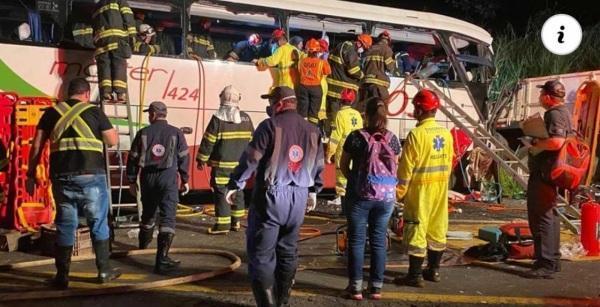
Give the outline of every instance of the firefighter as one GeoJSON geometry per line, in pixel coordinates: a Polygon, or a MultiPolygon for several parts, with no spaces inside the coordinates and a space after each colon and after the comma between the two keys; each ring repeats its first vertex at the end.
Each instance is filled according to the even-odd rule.
{"type": "Polygon", "coordinates": [[[266,112],[272,117],[265,120],[258,126],[251,141],[230,178],[226,198],[228,203],[233,204],[234,198],[256,171],[253,195],[248,216],[247,242],[248,268],[253,292],[258,306],[287,306],[297,267],[297,243],[305,212],[316,207],[316,195],[323,187],[322,173],[324,169],[324,161],[323,148],[318,129],[306,121],[295,111],[297,103],[293,89],[284,86],[275,88],[271,93],[262,97],[270,101],[266,112]]]}
{"type": "Polygon", "coordinates": [[[187,35],[187,42],[188,46],[187,49],[188,53],[192,58],[207,59],[216,59],[217,55],[214,46],[213,41],[210,35],[210,29],[212,25],[211,21],[203,18],[195,25],[192,26],[193,33],[187,35]]]}
{"type": "Polygon", "coordinates": [[[366,34],[359,34],[355,42],[346,41],[339,44],[332,50],[328,57],[329,62],[332,69],[332,73],[327,79],[328,84],[327,101],[327,120],[325,128],[328,137],[335,128],[334,120],[339,109],[342,90],[346,88],[351,89],[358,92],[360,83],[364,76],[360,66],[360,55],[371,47],[372,43],[372,39],[370,35],[366,34]]]}
{"type": "Polygon", "coordinates": [[[528,274],[528,278],[551,278],[554,273],[560,271],[560,219],[555,210],[558,194],[557,187],[547,178],[558,156],[558,151],[562,148],[567,136],[573,133],[570,114],[568,108],[564,103],[566,93],[564,85],[557,80],[551,80],[538,87],[541,89],[539,99],[542,106],[545,110],[544,119],[549,136],[547,139],[533,139],[529,157],[529,167],[530,173],[527,192],[527,206],[529,223],[534,240],[534,267],[528,274]]]}
{"type": "Polygon", "coordinates": [[[299,63],[298,68],[300,77],[300,81],[296,90],[298,102],[298,113],[312,123],[318,125],[319,121],[318,117],[323,94],[321,83],[324,78],[331,73],[331,69],[327,61],[319,58],[320,44],[316,39],[312,39],[307,42],[307,46],[308,57],[302,58],[299,63]]]}
{"type": "Polygon", "coordinates": [[[164,31],[173,24],[168,21],[161,21],[156,28],[156,43],[159,47],[158,54],[161,55],[175,55],[175,46],[173,40],[173,38],[164,31]]]}
{"type": "Polygon", "coordinates": [[[208,229],[208,234],[227,234],[230,230],[238,232],[241,228],[240,220],[245,214],[244,192],[240,190],[236,196],[235,204],[232,210],[225,200],[226,186],[229,181],[229,177],[234,168],[238,163],[239,158],[250,140],[254,129],[252,122],[248,114],[239,110],[239,104],[241,96],[238,90],[230,85],[223,89],[220,95],[221,107],[212,117],[205,132],[196,158],[198,169],[203,169],[206,164],[211,165],[211,186],[213,190],[217,222],[213,227],[208,229]]]}
{"type": "Polygon", "coordinates": [[[84,213],[90,232],[98,270],[97,281],[104,284],[120,276],[120,271],[110,267],[110,235],[108,223],[109,198],[104,155],[104,143],[109,147],[118,144],[118,134],[102,110],[89,103],[90,95],[90,85],[84,78],[75,78],[68,84],[68,100],[58,103],[53,107],[44,112],[38,124],[36,133],[30,153],[27,175],[26,189],[30,196],[34,193],[37,182],[37,171],[46,140],[50,140],[50,177],[53,197],[56,204],[56,214],[55,223],[57,231],[55,249],[55,264],[57,272],[51,286],[60,289],[67,289],[69,282],[68,278],[78,222],[78,213],[84,213]]]}
{"type": "MultiPolygon", "coordinates": [[[[343,146],[347,137],[352,131],[363,128],[363,122],[361,114],[356,110],[352,108],[352,105],[355,100],[356,93],[351,89],[344,89],[341,94],[341,99],[342,106],[335,119],[336,130],[332,132],[327,150],[326,159],[327,163],[330,164],[334,161],[332,159],[335,155],[336,175],[336,185],[335,189],[337,197],[338,198],[328,203],[339,206],[343,203],[343,198],[346,193],[346,188],[347,180],[344,176],[340,168],[340,163],[343,150],[343,146]]],[[[341,211],[345,211],[343,207],[341,211]]]]}
{"type": "Polygon", "coordinates": [[[155,43],[155,37],[156,33],[152,27],[147,24],[141,24],[139,28],[138,40],[134,44],[133,53],[141,55],[157,55],[160,51],[160,46],[155,43]]]}
{"type": "MultiPolygon", "coordinates": [[[[390,35],[386,30],[378,36],[378,41],[366,53],[364,65],[365,69],[365,76],[362,93],[366,97],[360,101],[365,101],[372,97],[376,97],[382,99],[383,101],[387,101],[389,94],[388,89],[390,85],[390,80],[387,74],[393,72],[395,68],[394,54],[391,48],[390,49],[391,39],[390,35]]],[[[358,109],[362,112],[363,106],[358,106],[358,109]]]]}
{"type": "Polygon", "coordinates": [[[287,37],[283,29],[277,29],[273,31],[271,40],[277,44],[277,48],[272,55],[266,58],[262,58],[256,61],[256,65],[260,67],[271,67],[274,71],[274,83],[273,87],[287,86],[288,87],[294,89],[299,80],[297,68],[297,64],[302,56],[302,54],[300,50],[288,43],[287,37]]]}
{"type": "Polygon", "coordinates": [[[98,80],[100,87],[100,91],[101,99],[105,102],[109,102],[113,101],[113,92],[116,93],[116,98],[117,102],[124,103],[127,99],[127,59],[130,58],[132,52],[131,47],[135,40],[137,33],[133,13],[126,0],[100,0],[93,15],[94,29],[94,43],[96,47],[95,56],[98,69],[98,80]]]}
{"type": "Polygon", "coordinates": [[[132,195],[138,194],[137,178],[139,173],[141,198],[143,209],[140,226],[139,238],[139,249],[145,249],[150,244],[156,223],[155,218],[158,209],[159,216],[158,220],[159,232],[157,239],[157,253],[154,271],[159,274],[163,274],[173,270],[179,265],[179,261],[171,259],[168,254],[175,235],[175,218],[179,197],[177,179],[179,172],[181,196],[189,192],[188,178],[189,150],[183,133],[177,128],[168,124],[166,119],[167,113],[167,107],[163,102],[155,101],[143,112],[148,112],[150,125],[138,131],[131,146],[126,171],[130,186],[130,191],[132,195]]]}
{"type": "Polygon", "coordinates": [[[270,48],[268,41],[263,41],[262,37],[257,33],[253,33],[246,40],[240,41],[236,43],[231,51],[227,54],[226,60],[236,62],[236,61],[247,62],[252,62],[262,57],[267,57],[271,55],[270,48]]]}
{"type": "Polygon", "coordinates": [[[448,225],[448,184],[451,171],[453,152],[453,139],[449,131],[437,123],[435,119],[436,112],[440,105],[439,99],[434,92],[425,89],[418,92],[413,100],[414,114],[418,122],[417,127],[410,132],[405,142],[398,168],[398,175],[397,198],[404,202],[404,227],[403,248],[409,255],[409,268],[408,275],[404,278],[396,278],[396,283],[417,287],[424,287],[423,277],[428,281],[440,282],[439,267],[443,252],[446,247],[446,237],[448,225]],[[422,271],[422,265],[426,254],[428,259],[427,269],[422,271]]]}

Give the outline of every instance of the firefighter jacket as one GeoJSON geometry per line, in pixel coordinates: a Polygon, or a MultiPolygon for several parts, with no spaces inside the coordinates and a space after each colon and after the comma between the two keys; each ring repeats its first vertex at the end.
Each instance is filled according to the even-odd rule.
{"type": "Polygon", "coordinates": [[[421,257],[425,256],[427,249],[439,251],[445,249],[446,237],[448,226],[448,187],[453,155],[453,138],[449,131],[437,123],[433,117],[422,121],[410,132],[404,145],[397,172],[398,178],[397,195],[398,199],[403,199],[404,204],[405,236],[406,242],[404,247],[408,254],[421,257]]]}
{"type": "Polygon", "coordinates": [[[134,54],[145,55],[154,55],[159,54],[161,49],[159,45],[150,43],[151,44],[139,40],[134,43],[133,52],[134,54]]]}
{"type": "Polygon", "coordinates": [[[93,13],[94,33],[94,43],[96,47],[95,55],[101,54],[110,51],[120,49],[123,54],[123,57],[128,58],[131,54],[131,47],[129,43],[135,41],[137,33],[133,13],[128,4],[127,0],[102,0],[98,3],[96,11],[93,13]]]}
{"type": "Polygon", "coordinates": [[[324,155],[320,132],[316,126],[308,122],[294,110],[287,110],[261,122],[256,130],[250,143],[239,160],[239,164],[232,173],[228,186],[229,189],[243,189],[247,180],[251,178],[252,174],[256,171],[255,191],[272,187],[289,186],[295,186],[301,188],[308,188],[310,192],[321,192],[323,185],[324,155]]]}
{"type": "Polygon", "coordinates": [[[360,82],[364,76],[360,66],[360,59],[353,43],[349,41],[346,41],[337,45],[334,50],[330,53],[328,58],[332,73],[327,79],[328,87],[327,96],[339,99],[341,98],[341,93],[344,88],[352,89],[358,92],[360,82]]]}
{"type": "Polygon", "coordinates": [[[203,59],[216,59],[217,55],[215,51],[214,45],[212,40],[210,36],[205,34],[188,34],[187,39],[187,50],[189,55],[194,55],[203,59]]]}
{"type": "Polygon", "coordinates": [[[339,163],[343,149],[343,144],[350,133],[355,130],[363,128],[363,122],[362,117],[359,112],[348,105],[344,105],[338,112],[335,119],[336,129],[332,131],[328,148],[327,153],[328,158],[335,156],[336,167],[339,168],[339,163]]]}
{"type": "Polygon", "coordinates": [[[238,124],[221,120],[215,116],[212,116],[202,139],[196,159],[199,162],[210,165],[212,169],[211,174],[211,186],[225,186],[229,181],[229,177],[233,170],[238,164],[239,159],[251,139],[254,128],[250,118],[245,112],[240,112],[241,122],[238,124]]]}
{"type": "Polygon", "coordinates": [[[296,84],[299,82],[298,65],[299,60],[304,56],[302,52],[295,47],[288,43],[278,47],[272,55],[266,58],[263,58],[258,61],[258,66],[267,66],[273,69],[274,77],[273,75],[274,81],[273,87],[286,86],[294,89],[296,84]]]}
{"type": "Polygon", "coordinates": [[[181,130],[168,124],[167,120],[157,120],[149,126],[139,130],[134,139],[132,144],[127,163],[126,171],[127,177],[130,183],[135,183],[140,169],[144,172],[155,172],[169,170],[177,170],[183,183],[189,182],[189,151],[187,143],[181,130]]]}
{"type": "Polygon", "coordinates": [[[392,72],[395,68],[395,64],[393,52],[385,40],[381,40],[374,45],[367,51],[364,64],[365,74],[366,74],[364,82],[368,84],[373,84],[388,88],[390,84],[390,80],[386,72],[392,72]]]}
{"type": "Polygon", "coordinates": [[[168,34],[163,31],[158,31],[156,35],[156,44],[160,47],[158,51],[158,54],[163,55],[175,55],[175,46],[173,40],[168,34]]]}
{"type": "Polygon", "coordinates": [[[94,41],[93,29],[90,24],[84,23],[75,23],[72,30],[73,40],[79,45],[86,48],[95,48],[94,41]]]}

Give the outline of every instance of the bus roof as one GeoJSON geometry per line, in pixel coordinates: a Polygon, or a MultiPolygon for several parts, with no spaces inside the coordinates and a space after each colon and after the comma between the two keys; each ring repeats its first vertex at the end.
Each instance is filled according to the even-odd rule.
{"type": "Polygon", "coordinates": [[[467,22],[454,18],[438,14],[422,12],[371,5],[337,0],[321,0],[317,1],[295,0],[219,0],[219,2],[233,3],[273,8],[312,14],[334,16],[345,18],[360,20],[367,20],[384,23],[402,25],[428,29],[448,31],[460,34],[483,42],[487,44],[492,44],[492,38],[490,34],[482,28],[467,22]]]}

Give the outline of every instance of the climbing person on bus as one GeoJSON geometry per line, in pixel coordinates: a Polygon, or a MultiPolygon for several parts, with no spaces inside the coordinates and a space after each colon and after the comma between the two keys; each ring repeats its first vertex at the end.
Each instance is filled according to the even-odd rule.
{"type": "Polygon", "coordinates": [[[354,300],[362,300],[363,266],[367,232],[369,240],[370,251],[369,298],[375,300],[381,299],[381,291],[384,281],[384,274],[386,263],[386,237],[389,220],[394,209],[397,165],[400,152],[400,143],[397,137],[387,129],[387,115],[385,102],[377,98],[367,101],[366,114],[366,127],[350,132],[343,145],[343,152],[341,156],[340,167],[343,174],[348,180],[348,188],[344,205],[348,224],[348,279],[347,296],[354,300]]]}
{"type": "Polygon", "coordinates": [[[161,55],[175,55],[176,51],[175,50],[175,45],[173,39],[170,35],[165,32],[165,30],[173,25],[173,22],[165,21],[161,21],[156,28],[156,43],[159,47],[158,54],[161,55]]]}
{"type": "Polygon", "coordinates": [[[274,79],[273,88],[282,86],[286,86],[295,90],[298,81],[299,81],[297,64],[302,56],[302,52],[288,42],[284,29],[277,29],[273,31],[271,41],[277,43],[277,47],[272,55],[266,58],[262,58],[254,61],[257,66],[265,68],[268,67],[272,68],[274,73],[274,79]]]}
{"type": "Polygon", "coordinates": [[[245,40],[237,42],[233,47],[233,48],[227,55],[226,60],[231,61],[252,62],[262,57],[267,57],[271,55],[270,46],[268,41],[263,41],[262,37],[257,33],[253,33],[245,40]]]}
{"type": "Polygon", "coordinates": [[[156,33],[152,27],[147,24],[141,24],[139,28],[138,40],[134,44],[133,50],[134,54],[145,55],[157,55],[160,51],[160,46],[155,43],[155,37],[156,33]]]}
{"type": "Polygon", "coordinates": [[[364,76],[360,64],[360,55],[371,47],[372,43],[372,39],[370,35],[366,34],[359,34],[354,42],[348,41],[341,42],[333,49],[328,58],[333,73],[327,79],[328,86],[327,99],[327,119],[325,127],[326,134],[328,137],[335,128],[334,120],[340,107],[341,92],[347,88],[358,92],[359,88],[359,84],[362,80],[364,76]]]}
{"type": "Polygon", "coordinates": [[[322,80],[331,73],[331,69],[327,61],[323,60],[318,57],[320,52],[320,44],[316,39],[312,39],[307,42],[307,46],[308,57],[302,58],[299,63],[298,68],[300,76],[300,82],[296,90],[298,102],[298,113],[312,123],[318,125],[319,121],[318,117],[323,95],[321,84],[322,80]]]}
{"type": "Polygon", "coordinates": [[[105,102],[110,102],[114,101],[113,92],[116,93],[116,101],[124,104],[127,100],[127,59],[131,57],[132,49],[131,47],[136,39],[137,31],[133,17],[133,13],[126,0],[100,0],[93,15],[94,31],[94,43],[96,47],[95,55],[98,72],[98,80],[101,99],[105,102]]]}
{"type": "Polygon", "coordinates": [[[196,23],[192,25],[192,33],[188,34],[186,39],[188,44],[187,51],[190,57],[198,59],[216,59],[217,55],[214,46],[213,41],[210,34],[210,30],[212,23],[209,19],[202,18],[196,23]]]}
{"type": "Polygon", "coordinates": [[[203,170],[206,164],[211,165],[211,173],[210,182],[214,197],[216,223],[208,230],[208,234],[226,234],[230,231],[240,231],[241,227],[240,221],[245,212],[244,190],[238,190],[233,207],[228,204],[225,199],[226,187],[233,169],[237,166],[240,157],[251,139],[254,129],[251,119],[248,114],[240,110],[239,105],[241,98],[240,92],[230,85],[223,89],[220,95],[220,107],[210,120],[204,134],[196,157],[198,169],[203,170]]]}
{"type": "MultiPolygon", "coordinates": [[[[378,36],[378,40],[366,53],[364,65],[365,73],[365,77],[362,90],[365,100],[372,97],[377,97],[387,102],[389,95],[388,89],[390,85],[390,79],[388,75],[394,71],[395,65],[394,55],[390,46],[392,41],[388,31],[384,31],[378,36]]],[[[361,110],[363,106],[359,106],[358,109],[361,110]]]]}
{"type": "MultiPolygon", "coordinates": [[[[352,106],[355,100],[356,94],[354,90],[348,89],[344,89],[341,94],[341,102],[342,106],[335,119],[336,129],[332,132],[327,149],[326,159],[327,165],[335,162],[336,168],[336,183],[335,190],[337,198],[332,201],[329,201],[328,204],[336,206],[342,206],[346,192],[347,179],[342,172],[340,164],[344,144],[348,135],[355,130],[363,128],[363,120],[361,114],[356,110],[352,106]]],[[[342,207],[342,213],[345,213],[345,208],[342,207]]]]}

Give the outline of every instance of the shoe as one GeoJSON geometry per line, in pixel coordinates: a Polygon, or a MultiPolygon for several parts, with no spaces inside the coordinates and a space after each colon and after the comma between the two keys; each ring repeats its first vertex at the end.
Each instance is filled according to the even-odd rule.
{"type": "Polygon", "coordinates": [[[342,197],[338,197],[333,200],[329,201],[327,201],[328,206],[329,205],[338,206],[341,206],[342,203],[341,198],[342,197]]]}
{"type": "Polygon", "coordinates": [[[121,103],[123,104],[127,103],[127,94],[123,93],[117,93],[117,100],[116,98],[117,103],[121,103]]]}
{"type": "Polygon", "coordinates": [[[60,290],[64,290],[68,288],[69,280],[68,276],[71,262],[71,258],[73,251],[73,246],[66,246],[64,247],[60,246],[55,246],[55,264],[57,272],[54,278],[50,280],[50,283],[53,288],[60,290]]]}
{"type": "Polygon", "coordinates": [[[120,270],[115,268],[111,268],[109,261],[110,255],[109,244],[109,240],[104,240],[100,241],[93,241],[93,247],[96,257],[96,264],[98,271],[97,282],[103,284],[118,278],[121,274],[120,270]]]}
{"type": "Polygon", "coordinates": [[[525,273],[525,277],[531,279],[554,279],[553,274],[555,273],[555,269],[549,269],[544,267],[540,267],[531,270],[525,273]]]}
{"type": "Polygon", "coordinates": [[[561,269],[561,264],[560,260],[557,260],[554,266],[554,271],[558,273],[559,272],[561,272],[562,268],[561,269]]]}
{"type": "Polygon", "coordinates": [[[420,257],[409,255],[409,270],[407,275],[403,277],[398,277],[394,279],[394,283],[401,285],[422,288],[425,286],[424,280],[422,274],[422,265],[424,261],[424,257],[420,257]]]}
{"type": "Polygon", "coordinates": [[[438,251],[428,250],[427,255],[428,259],[428,263],[427,267],[423,272],[423,276],[425,280],[435,282],[441,282],[441,277],[439,271],[440,263],[443,255],[443,251],[438,251]]]}
{"type": "Polygon", "coordinates": [[[381,292],[381,288],[371,287],[369,291],[369,299],[372,300],[380,300],[382,297],[381,292]]]}
{"type": "Polygon", "coordinates": [[[231,225],[231,226],[230,230],[235,232],[239,232],[241,229],[241,224],[238,220],[238,222],[233,222],[231,225]]]}
{"type": "Polygon", "coordinates": [[[292,288],[295,282],[295,270],[287,274],[276,273],[276,281],[274,289],[275,297],[277,306],[289,306],[289,299],[291,295],[292,288]]]}
{"type": "Polygon", "coordinates": [[[207,230],[207,232],[208,234],[213,235],[217,235],[228,234],[230,231],[231,227],[229,226],[222,226],[222,224],[216,224],[207,230]]]}
{"type": "Polygon", "coordinates": [[[112,94],[104,93],[106,94],[102,94],[102,98],[101,99],[102,103],[113,103],[114,101],[113,95],[112,94]]]}
{"type": "Polygon", "coordinates": [[[163,232],[158,234],[157,241],[157,252],[155,265],[154,272],[157,274],[165,274],[170,272],[179,267],[180,261],[171,259],[168,255],[170,247],[174,238],[174,233],[167,233],[163,232]]]}
{"type": "Polygon", "coordinates": [[[349,285],[345,290],[345,292],[344,297],[349,299],[357,301],[361,301],[363,300],[363,296],[362,291],[358,291],[354,289],[352,289],[349,285]]]}
{"type": "Polygon", "coordinates": [[[256,302],[256,306],[261,307],[273,307],[277,306],[276,304],[273,287],[266,288],[258,282],[252,282],[252,289],[256,302]]]}
{"type": "Polygon", "coordinates": [[[149,245],[153,239],[154,227],[148,228],[146,228],[140,225],[138,236],[138,240],[139,246],[138,244],[139,249],[146,249],[149,245]]]}

